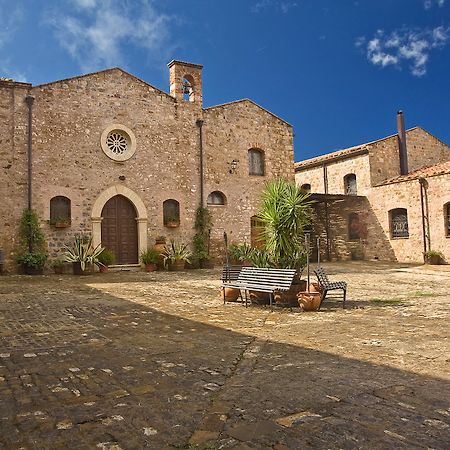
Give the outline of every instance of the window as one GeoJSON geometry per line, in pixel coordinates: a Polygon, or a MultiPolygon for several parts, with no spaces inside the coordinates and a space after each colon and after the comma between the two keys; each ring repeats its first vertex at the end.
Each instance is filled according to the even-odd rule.
{"type": "Polygon", "coordinates": [[[310,193],[311,191],[311,185],[308,183],[301,185],[301,190],[306,193],[310,193]]]}
{"type": "Polygon", "coordinates": [[[169,199],[163,202],[163,220],[164,226],[170,228],[174,228],[180,226],[180,209],[179,202],[173,199],[169,199]]]}
{"type": "Polygon", "coordinates": [[[361,234],[361,225],[359,215],[356,213],[350,213],[348,219],[348,230],[349,240],[358,240],[362,237],[361,234]]]}
{"type": "Polygon", "coordinates": [[[256,215],[251,218],[251,246],[255,248],[263,248],[265,242],[264,235],[265,223],[258,218],[256,215]]]}
{"type": "Polygon", "coordinates": [[[344,181],[345,193],[347,195],[357,195],[357,186],[356,175],[354,174],[349,174],[344,177],[344,181]]]}
{"type": "Polygon", "coordinates": [[[224,194],[222,192],[218,191],[213,191],[215,192],[210,193],[207,199],[207,204],[210,205],[225,205],[226,203],[226,198],[224,194]]]}
{"type": "Polygon", "coordinates": [[[394,238],[405,238],[409,237],[407,210],[403,208],[398,208],[390,211],[390,215],[391,237],[394,238]]]}
{"type": "Polygon", "coordinates": [[[448,237],[450,237],[450,202],[445,205],[444,206],[445,225],[446,235],[448,237]]]}
{"type": "Polygon", "coordinates": [[[71,221],[71,203],[70,199],[64,196],[54,196],[50,201],[50,223],[56,227],[65,227],[69,225],[71,221]]]}
{"type": "Polygon", "coordinates": [[[189,75],[185,75],[182,81],[182,86],[183,100],[186,101],[194,101],[194,82],[193,77],[189,75]]]}
{"type": "Polygon", "coordinates": [[[114,124],[107,127],[103,132],[101,136],[101,148],[106,155],[113,160],[118,161],[124,161],[130,159],[134,154],[136,147],[136,141],[133,132],[128,128],[123,125],[118,124],[114,124]]]}
{"type": "Polygon", "coordinates": [[[265,174],[264,153],[262,150],[253,148],[248,151],[249,173],[249,175],[255,175],[262,176],[265,174]]]}

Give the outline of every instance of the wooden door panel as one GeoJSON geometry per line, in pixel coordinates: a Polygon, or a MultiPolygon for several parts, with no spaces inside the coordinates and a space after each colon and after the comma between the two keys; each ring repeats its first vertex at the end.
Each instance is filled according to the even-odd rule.
{"type": "Polygon", "coordinates": [[[109,200],[105,205],[102,211],[102,245],[112,250],[116,254],[116,264],[133,264],[138,262],[138,252],[137,231],[136,212],[134,207],[130,201],[121,195],[117,195],[109,200]]]}

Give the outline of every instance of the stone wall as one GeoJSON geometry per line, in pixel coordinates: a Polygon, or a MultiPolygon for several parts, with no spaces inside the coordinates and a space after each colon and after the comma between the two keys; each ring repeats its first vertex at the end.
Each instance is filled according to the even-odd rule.
{"type": "Polygon", "coordinates": [[[23,83],[17,83],[6,81],[0,81],[0,170],[2,175],[0,186],[0,248],[4,251],[6,262],[5,270],[10,269],[13,265],[14,252],[19,244],[18,237],[18,226],[23,209],[27,207],[27,158],[28,108],[25,101],[30,85],[23,83]]]}
{"type": "MultiPolygon", "coordinates": [[[[76,233],[94,233],[94,239],[100,240],[100,214],[95,213],[113,193],[122,193],[134,202],[137,212],[140,251],[153,244],[156,237],[162,235],[174,240],[191,243],[194,232],[195,209],[200,205],[199,136],[198,119],[203,119],[205,203],[209,192],[219,190],[227,196],[226,206],[211,206],[214,222],[212,237],[214,256],[221,257],[223,231],[227,230],[232,241],[250,241],[250,217],[257,211],[262,187],[269,178],[282,176],[293,180],[293,147],[291,126],[249,101],[237,102],[205,110],[201,106],[201,95],[193,102],[176,99],[117,68],[92,74],[33,87],[31,93],[35,97],[33,125],[33,204],[39,215],[48,244],[51,259],[61,256],[63,244],[70,243],[76,233]],[[101,138],[103,131],[112,124],[123,125],[132,131],[136,141],[136,152],[126,161],[113,161],[101,149],[101,138]],[[71,224],[69,228],[57,229],[50,225],[50,199],[58,194],[71,199],[71,224]],[[263,150],[266,162],[266,176],[248,176],[247,149],[256,146],[263,150]],[[175,198],[180,204],[180,227],[171,229],[163,225],[163,201],[175,198]],[[232,159],[240,160],[235,173],[229,174],[229,164],[232,159]]],[[[23,99],[26,91],[20,85],[20,98],[13,109],[10,86],[0,91],[0,113],[6,118],[0,123],[3,139],[8,140],[1,150],[2,167],[7,167],[14,153],[13,168],[2,169],[8,181],[2,187],[2,197],[11,201],[2,204],[2,245],[7,254],[7,269],[15,270],[12,258],[20,213],[26,206],[26,132],[27,109],[23,99]],[[16,133],[13,148],[11,134],[14,127],[16,133]]]]}
{"type": "MultiPolygon", "coordinates": [[[[407,131],[406,138],[408,158],[408,171],[411,172],[420,168],[433,165],[450,160],[450,148],[445,144],[426,131],[421,128],[417,127],[407,131]]],[[[371,181],[373,186],[377,185],[388,179],[393,178],[400,175],[400,166],[397,134],[393,136],[374,143],[369,146],[371,181]]]]}
{"type": "Polygon", "coordinates": [[[314,229],[316,237],[320,237],[321,260],[326,260],[328,256],[333,260],[367,259],[372,260],[395,260],[395,254],[367,198],[350,196],[347,198],[328,202],[329,233],[328,237],[329,243],[329,252],[327,252],[326,211],[326,205],[322,202],[316,204],[315,209],[316,217],[314,229]],[[359,221],[359,238],[352,237],[349,231],[352,214],[357,214],[359,221]]]}
{"type": "MultiPolygon", "coordinates": [[[[369,201],[377,218],[383,229],[385,235],[393,249],[398,260],[406,262],[423,262],[424,240],[423,236],[422,213],[419,181],[417,179],[398,183],[393,183],[375,188],[369,197],[369,201]],[[409,234],[409,238],[391,238],[389,211],[396,208],[407,208],[409,234]]],[[[450,263],[450,237],[446,235],[444,205],[450,202],[450,174],[427,177],[427,199],[425,198],[425,211],[428,203],[428,215],[430,235],[431,249],[441,251],[450,263]]]]}
{"type": "Polygon", "coordinates": [[[205,110],[205,199],[211,191],[222,191],[227,199],[227,207],[217,206],[210,207],[216,225],[211,236],[215,246],[220,246],[223,239],[223,231],[227,232],[230,242],[250,242],[250,218],[257,213],[260,205],[260,195],[266,181],[273,178],[281,177],[294,182],[292,128],[276,117],[262,109],[250,101],[241,101],[205,110]],[[248,152],[252,148],[258,148],[264,152],[265,162],[265,176],[249,175],[248,152]],[[238,161],[235,172],[230,173],[230,164],[233,159],[238,161]]]}

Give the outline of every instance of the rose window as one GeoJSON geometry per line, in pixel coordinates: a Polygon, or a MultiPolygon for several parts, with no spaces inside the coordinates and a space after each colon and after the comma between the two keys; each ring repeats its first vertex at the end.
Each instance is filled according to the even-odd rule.
{"type": "Polygon", "coordinates": [[[121,133],[116,130],[110,133],[107,138],[106,141],[108,147],[111,152],[117,155],[118,154],[122,155],[126,152],[128,145],[128,141],[126,137],[121,133]]]}
{"type": "Polygon", "coordinates": [[[121,124],[112,124],[103,131],[101,138],[101,147],[106,156],[113,160],[120,162],[125,161],[131,158],[135,152],[136,148],[136,139],[131,129],[121,124]]]}

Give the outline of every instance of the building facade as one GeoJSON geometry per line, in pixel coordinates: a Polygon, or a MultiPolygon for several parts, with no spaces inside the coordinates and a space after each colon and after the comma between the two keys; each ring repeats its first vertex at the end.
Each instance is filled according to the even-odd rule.
{"type": "MultiPolygon", "coordinates": [[[[300,162],[295,164],[296,183],[312,193],[312,197],[316,200],[315,208],[317,216],[315,231],[320,240],[322,257],[333,259],[374,259],[407,262],[424,262],[423,252],[430,250],[440,251],[450,262],[450,147],[420,127],[413,128],[405,132],[400,125],[398,133],[388,137],[300,162]]],[[[404,123],[400,112],[399,123],[404,123]]]]}
{"type": "Polygon", "coordinates": [[[0,80],[0,156],[3,181],[0,187],[1,202],[0,207],[0,247],[4,252],[6,270],[15,271],[14,257],[18,243],[18,228],[22,212],[30,203],[39,215],[51,258],[60,256],[64,245],[70,243],[76,233],[92,234],[95,243],[109,247],[115,252],[119,264],[138,264],[140,252],[151,246],[157,237],[163,235],[168,239],[191,244],[196,208],[202,204],[210,209],[214,223],[211,235],[212,256],[220,257],[223,249],[223,231],[228,233],[230,241],[250,242],[252,218],[258,210],[260,192],[268,178],[280,177],[293,181],[293,132],[289,124],[248,99],[241,100],[203,109],[202,94],[202,66],[174,60],[169,65],[170,92],[166,93],[117,68],[35,86],[4,79],[0,80]]]}

